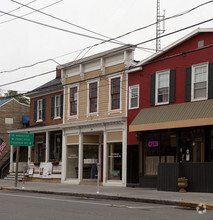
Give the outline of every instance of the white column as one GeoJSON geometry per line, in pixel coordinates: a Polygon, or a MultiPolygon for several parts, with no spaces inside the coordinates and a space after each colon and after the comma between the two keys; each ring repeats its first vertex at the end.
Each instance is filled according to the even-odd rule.
{"type": "Polygon", "coordinates": [[[45,162],[47,163],[49,160],[49,133],[50,132],[46,131],[46,153],[45,162]]]}
{"type": "Polygon", "coordinates": [[[108,132],[104,131],[103,150],[103,184],[106,183],[107,179],[107,133],[108,132]]]}
{"type": "Polygon", "coordinates": [[[79,182],[82,181],[83,177],[83,135],[81,132],[79,135],[79,164],[78,169],[79,167],[78,172],[78,178],[79,182]]]}
{"type": "Polygon", "coordinates": [[[66,143],[66,139],[65,132],[63,129],[62,136],[62,166],[61,170],[62,168],[62,173],[61,180],[64,181],[66,180],[67,166],[67,152],[66,147],[67,149],[66,143]]]}
{"type": "Polygon", "coordinates": [[[126,187],[126,181],[127,165],[127,134],[126,129],[123,129],[122,134],[123,139],[122,142],[122,182],[126,187]]]}
{"type": "Polygon", "coordinates": [[[28,169],[31,161],[32,149],[32,147],[31,146],[28,146],[28,169]]]}
{"type": "Polygon", "coordinates": [[[15,146],[11,145],[10,150],[10,165],[9,172],[11,172],[9,173],[14,172],[14,168],[13,159],[14,147],[15,146]]]}

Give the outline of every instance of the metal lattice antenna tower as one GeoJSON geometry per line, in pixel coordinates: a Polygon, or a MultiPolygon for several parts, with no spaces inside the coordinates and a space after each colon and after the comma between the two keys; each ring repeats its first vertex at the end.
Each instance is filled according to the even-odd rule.
{"type": "Polygon", "coordinates": [[[165,32],[165,11],[164,9],[164,14],[162,15],[160,15],[160,0],[157,0],[157,12],[156,27],[156,52],[158,52],[161,48],[161,42],[160,35],[165,32]],[[162,27],[161,29],[161,22],[163,22],[162,27]]]}

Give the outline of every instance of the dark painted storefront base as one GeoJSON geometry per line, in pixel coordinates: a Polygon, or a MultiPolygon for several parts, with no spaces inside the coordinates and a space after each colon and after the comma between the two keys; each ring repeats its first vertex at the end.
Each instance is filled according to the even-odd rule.
{"type": "Polygon", "coordinates": [[[188,162],[180,164],[176,163],[163,163],[159,164],[158,168],[157,189],[161,191],[178,191],[179,189],[177,184],[178,178],[179,177],[184,177],[188,180],[188,184],[187,191],[192,192],[208,192],[213,193],[213,163],[210,162],[206,163],[192,163],[188,162]]]}

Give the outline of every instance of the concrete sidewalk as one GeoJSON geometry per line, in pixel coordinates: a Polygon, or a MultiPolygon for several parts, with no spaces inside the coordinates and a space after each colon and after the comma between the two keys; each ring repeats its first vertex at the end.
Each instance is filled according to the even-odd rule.
{"type": "Polygon", "coordinates": [[[97,191],[97,186],[89,185],[76,185],[60,183],[52,183],[30,182],[26,182],[23,190],[23,184],[19,182],[17,187],[14,187],[14,182],[12,181],[0,180],[0,190],[11,190],[27,192],[47,193],[54,194],[82,197],[101,199],[126,200],[130,201],[152,203],[161,204],[182,206],[193,207],[197,207],[201,203],[206,204],[207,209],[213,209],[213,193],[198,193],[186,192],[188,193],[171,192],[157,191],[156,189],[138,188],[123,187],[105,186],[100,186],[99,194],[97,191]]]}

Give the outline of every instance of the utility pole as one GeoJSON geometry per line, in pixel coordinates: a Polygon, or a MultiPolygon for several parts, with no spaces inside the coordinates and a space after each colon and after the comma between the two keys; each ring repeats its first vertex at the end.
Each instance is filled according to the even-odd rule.
{"type": "Polygon", "coordinates": [[[164,9],[164,13],[162,16],[160,13],[160,0],[157,0],[157,9],[156,24],[156,52],[158,52],[161,48],[161,40],[160,38],[161,34],[165,32],[165,11],[164,9]],[[161,22],[163,22],[162,29],[161,26],[161,22]]]}

